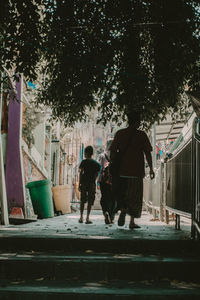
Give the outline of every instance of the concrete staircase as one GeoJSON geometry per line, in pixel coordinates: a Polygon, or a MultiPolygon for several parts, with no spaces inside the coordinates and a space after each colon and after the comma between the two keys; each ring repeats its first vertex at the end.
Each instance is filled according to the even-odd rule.
{"type": "Polygon", "coordinates": [[[186,299],[200,299],[200,278],[199,274],[200,266],[200,243],[192,240],[127,240],[99,238],[72,238],[64,239],[29,237],[0,237],[0,299],[9,300],[41,300],[67,299],[76,300],[94,300],[151,299],[186,299]]]}

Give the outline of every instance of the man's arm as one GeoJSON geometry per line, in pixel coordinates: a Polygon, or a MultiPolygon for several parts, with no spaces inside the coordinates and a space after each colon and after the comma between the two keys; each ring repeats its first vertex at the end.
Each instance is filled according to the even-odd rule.
{"type": "Polygon", "coordinates": [[[145,153],[146,159],[150,169],[150,178],[153,179],[155,178],[155,174],[153,170],[152,161],[152,156],[150,151],[146,151],[145,153]]]}
{"type": "Polygon", "coordinates": [[[100,188],[100,184],[102,172],[103,166],[98,163],[97,166],[97,170],[95,174],[95,182],[97,179],[97,188],[99,189],[100,188]]]}

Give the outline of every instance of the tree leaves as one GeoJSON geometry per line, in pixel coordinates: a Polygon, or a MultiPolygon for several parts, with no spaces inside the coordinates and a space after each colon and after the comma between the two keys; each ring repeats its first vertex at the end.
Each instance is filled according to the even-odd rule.
{"type": "Polygon", "coordinates": [[[104,0],[100,1],[94,0],[71,1],[33,0],[15,0],[4,4],[5,17],[0,27],[3,37],[0,41],[3,62],[9,68],[15,67],[17,72],[23,72],[27,78],[35,80],[40,71],[41,86],[38,92],[37,101],[51,106],[54,116],[64,120],[66,124],[71,124],[77,120],[86,119],[88,108],[94,108],[100,101],[98,121],[106,122],[111,120],[120,122],[125,113],[135,110],[140,110],[146,125],[162,118],[169,111],[179,111],[183,106],[187,107],[187,101],[180,100],[180,96],[183,92],[187,83],[192,91],[199,89],[199,55],[200,51],[199,38],[200,7],[197,1],[172,0],[174,1],[104,0]]]}

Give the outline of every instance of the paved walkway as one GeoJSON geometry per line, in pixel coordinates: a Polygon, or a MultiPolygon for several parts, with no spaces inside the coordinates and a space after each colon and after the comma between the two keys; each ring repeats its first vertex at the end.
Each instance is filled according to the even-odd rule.
{"type": "Polygon", "coordinates": [[[92,211],[91,218],[92,224],[78,224],[79,212],[46,219],[38,220],[37,221],[21,225],[0,226],[0,237],[13,236],[42,237],[42,236],[46,237],[63,238],[85,238],[96,239],[94,238],[103,239],[139,239],[172,240],[177,240],[190,239],[190,230],[191,226],[189,220],[183,219],[181,223],[181,230],[175,230],[174,222],[172,222],[168,225],[162,222],[152,220],[152,216],[144,211],[141,218],[137,220],[137,224],[142,227],[139,229],[129,230],[128,226],[129,222],[129,217],[127,215],[125,227],[118,227],[117,222],[118,215],[116,216],[115,223],[111,225],[105,225],[101,211],[92,211]]]}

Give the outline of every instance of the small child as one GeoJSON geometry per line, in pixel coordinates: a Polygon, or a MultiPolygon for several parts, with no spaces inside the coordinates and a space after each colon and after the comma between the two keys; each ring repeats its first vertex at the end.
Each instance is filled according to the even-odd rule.
{"type": "Polygon", "coordinates": [[[86,146],[84,154],[85,154],[85,158],[81,163],[79,167],[80,174],[79,179],[79,189],[81,193],[81,197],[80,202],[81,200],[80,209],[80,216],[79,223],[83,223],[83,218],[84,206],[87,201],[88,205],[87,203],[87,209],[86,224],[92,224],[92,223],[89,218],[90,212],[91,212],[91,208],[94,203],[95,198],[96,186],[96,181],[100,167],[99,163],[92,159],[93,151],[93,147],[91,146],[86,146]]]}

